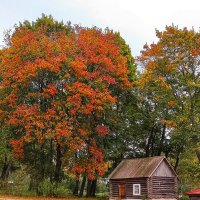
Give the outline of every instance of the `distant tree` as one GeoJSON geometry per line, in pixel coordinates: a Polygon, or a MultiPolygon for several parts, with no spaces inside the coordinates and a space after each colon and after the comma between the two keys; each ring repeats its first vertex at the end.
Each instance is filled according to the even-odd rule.
{"type": "Polygon", "coordinates": [[[156,31],[156,34],[159,40],[156,44],[145,45],[139,60],[143,65],[145,70],[138,84],[141,92],[143,95],[143,101],[149,104],[152,113],[154,113],[154,122],[155,128],[161,127],[161,136],[159,142],[161,145],[156,154],[165,153],[163,142],[167,144],[168,154],[170,153],[175,160],[175,169],[177,169],[180,156],[193,137],[199,138],[199,101],[200,97],[199,82],[200,78],[199,65],[199,33],[197,33],[193,30],[182,29],[178,29],[178,27],[168,26],[164,32],[156,31]]]}

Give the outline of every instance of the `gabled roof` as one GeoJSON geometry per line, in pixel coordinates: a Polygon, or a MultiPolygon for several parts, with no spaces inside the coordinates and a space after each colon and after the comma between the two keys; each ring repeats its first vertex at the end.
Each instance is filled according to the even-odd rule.
{"type": "Polygon", "coordinates": [[[114,170],[109,176],[109,179],[118,179],[133,178],[150,177],[158,167],[164,159],[166,161],[169,167],[172,171],[175,176],[177,176],[173,169],[167,161],[165,157],[163,156],[157,156],[155,157],[142,158],[130,159],[125,159],[121,161],[121,162],[114,170]]]}
{"type": "Polygon", "coordinates": [[[186,192],[185,193],[185,194],[190,195],[200,195],[200,189],[196,189],[186,192]]]}

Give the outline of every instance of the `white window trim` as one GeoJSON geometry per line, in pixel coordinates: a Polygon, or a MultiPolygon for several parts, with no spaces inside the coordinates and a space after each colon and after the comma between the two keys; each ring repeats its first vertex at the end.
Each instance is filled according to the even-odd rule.
{"type": "Polygon", "coordinates": [[[141,185],[139,184],[133,184],[133,195],[141,195],[141,185]],[[135,186],[139,186],[139,193],[136,193],[135,188],[135,186]]]}

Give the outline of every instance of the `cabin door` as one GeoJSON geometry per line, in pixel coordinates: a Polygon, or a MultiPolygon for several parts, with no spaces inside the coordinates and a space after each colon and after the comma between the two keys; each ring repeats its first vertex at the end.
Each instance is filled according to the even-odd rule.
{"type": "Polygon", "coordinates": [[[118,185],[119,195],[120,200],[121,199],[126,197],[126,185],[125,184],[122,184],[118,185]]]}

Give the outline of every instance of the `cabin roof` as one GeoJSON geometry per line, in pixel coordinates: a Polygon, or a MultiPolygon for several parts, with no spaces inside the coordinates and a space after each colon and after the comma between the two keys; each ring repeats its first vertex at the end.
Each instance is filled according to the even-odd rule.
{"type": "Polygon", "coordinates": [[[121,161],[121,162],[114,170],[109,176],[109,179],[119,179],[132,178],[151,177],[151,176],[161,163],[164,159],[166,161],[170,169],[171,169],[175,176],[177,176],[176,174],[164,156],[158,156],[154,157],[143,158],[129,159],[125,159],[121,161]]]}

